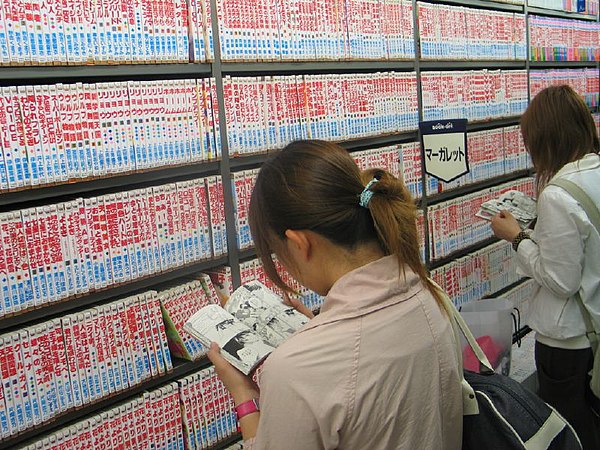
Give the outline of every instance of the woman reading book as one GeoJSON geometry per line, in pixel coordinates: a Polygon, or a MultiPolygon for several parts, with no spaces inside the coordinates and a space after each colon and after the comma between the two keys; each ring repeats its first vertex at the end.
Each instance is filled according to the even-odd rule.
{"type": "Polygon", "coordinates": [[[322,449],[424,449],[448,450],[461,448],[462,408],[460,376],[451,324],[441,305],[439,295],[429,281],[420,257],[414,200],[402,182],[383,170],[360,171],[346,150],[337,145],[319,141],[300,141],[291,144],[268,160],[259,173],[250,203],[250,226],[257,250],[267,274],[278,287],[290,291],[278,274],[271,256],[274,252],[286,268],[300,283],[325,297],[321,312],[273,352],[263,364],[259,390],[253,382],[223,359],[216,343],[211,346],[209,357],[234,399],[246,448],[279,450],[322,449]]]}
{"type": "Polygon", "coordinates": [[[535,280],[539,287],[531,300],[529,325],[536,333],[535,357],[539,384],[539,395],[569,421],[577,432],[585,449],[600,449],[600,422],[593,409],[600,413],[600,400],[590,391],[588,371],[592,368],[593,357],[586,331],[582,308],[590,312],[597,324],[600,320],[600,235],[579,203],[564,188],[551,184],[557,180],[567,180],[576,184],[590,197],[596,208],[600,208],[600,148],[598,136],[591,113],[581,97],[570,86],[557,86],[545,89],[535,96],[521,119],[521,128],[525,144],[536,170],[538,195],[537,210],[537,222],[533,231],[523,231],[509,212],[503,211],[492,218],[492,228],[496,236],[511,242],[516,253],[518,272],[535,280]]]}

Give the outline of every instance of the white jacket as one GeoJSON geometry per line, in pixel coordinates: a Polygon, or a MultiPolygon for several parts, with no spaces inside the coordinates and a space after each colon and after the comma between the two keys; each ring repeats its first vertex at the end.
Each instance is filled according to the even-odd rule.
{"type": "MultiPolygon", "coordinates": [[[[582,207],[562,188],[549,185],[539,195],[537,207],[538,219],[531,240],[523,240],[517,249],[518,273],[534,279],[539,286],[530,306],[530,327],[537,332],[538,341],[554,347],[575,349],[589,347],[582,315],[578,305],[573,296],[579,289],[583,302],[592,316],[596,330],[600,330],[600,235],[588,218],[582,207]]],[[[600,157],[595,154],[588,154],[579,161],[565,165],[554,177],[567,179],[579,185],[600,208],[600,157]]]]}

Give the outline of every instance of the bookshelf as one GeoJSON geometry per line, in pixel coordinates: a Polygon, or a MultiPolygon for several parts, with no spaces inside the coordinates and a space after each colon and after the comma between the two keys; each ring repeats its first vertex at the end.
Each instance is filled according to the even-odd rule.
{"type": "MultiPolygon", "coordinates": [[[[208,80],[215,85],[213,103],[208,107],[214,120],[208,127],[219,153],[205,160],[179,164],[168,164],[120,173],[110,173],[31,187],[22,187],[0,191],[0,212],[50,205],[75,198],[112,194],[198,178],[219,175],[222,180],[222,212],[226,228],[227,253],[208,259],[194,261],[140,278],[94,290],[81,295],[0,317],[0,332],[7,333],[133,294],[204,271],[226,265],[230,267],[233,286],[239,286],[241,279],[240,264],[255,258],[254,248],[239,250],[236,232],[236,205],[231,181],[233,172],[260,167],[274,148],[260,153],[235,155],[238,149],[230,142],[231,125],[224,88],[229,77],[251,78],[363,74],[387,72],[403,74],[414,73],[416,78],[416,109],[419,121],[424,119],[423,77],[435,72],[454,73],[466,71],[526,71],[528,98],[530,94],[529,70],[534,69],[595,69],[600,79],[599,61],[531,61],[528,27],[530,15],[598,23],[598,16],[558,11],[518,4],[481,0],[445,0],[431,4],[476,9],[492,14],[496,12],[511,13],[523,16],[527,30],[523,38],[527,51],[525,59],[509,60],[452,58],[428,59],[420,57],[421,41],[417,0],[401,3],[411,8],[412,16],[408,18],[414,31],[411,38],[415,57],[408,59],[356,59],[336,57],[329,60],[259,60],[230,60],[223,56],[217,10],[224,0],[205,0],[204,6],[212,11],[212,21],[203,24],[205,35],[212,38],[212,54],[206,54],[203,62],[163,62],[68,65],[0,65],[0,87],[85,83],[148,82],[167,80],[208,80]]],[[[0,439],[0,449],[12,448],[134,397],[139,394],[210,366],[206,359],[190,362],[174,360],[173,370],[122,392],[57,416],[48,422],[0,439]]],[[[462,186],[445,189],[439,193],[428,193],[428,180],[420,171],[422,197],[417,204],[424,214],[425,262],[430,270],[438,269],[472,253],[482,251],[498,242],[496,238],[487,238],[435,260],[431,259],[428,211],[440,203],[530,177],[531,168],[523,168],[462,186]]],[[[372,136],[350,139],[331,137],[349,151],[369,150],[418,141],[416,129],[389,133],[376,133],[372,136]]],[[[519,115],[469,122],[468,132],[492,130],[518,125],[519,115]]],[[[235,435],[212,448],[223,448],[241,437],[235,435]]],[[[519,280],[491,294],[501,294],[521,284],[519,280]]],[[[525,326],[515,337],[519,337],[528,331],[525,326]]]]}

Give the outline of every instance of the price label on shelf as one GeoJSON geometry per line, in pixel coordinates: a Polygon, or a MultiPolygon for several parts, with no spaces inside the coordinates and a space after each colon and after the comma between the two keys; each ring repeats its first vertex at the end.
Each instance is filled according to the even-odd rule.
{"type": "Polygon", "coordinates": [[[445,182],[450,182],[469,172],[467,148],[466,119],[453,119],[451,120],[430,121],[420,122],[419,125],[422,153],[422,159],[424,163],[426,173],[445,182]]]}

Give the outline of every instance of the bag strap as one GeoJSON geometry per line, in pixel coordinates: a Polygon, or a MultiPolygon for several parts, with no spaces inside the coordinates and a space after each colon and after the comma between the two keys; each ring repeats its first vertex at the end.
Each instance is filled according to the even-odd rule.
{"type": "MultiPolygon", "coordinates": [[[[600,234],[600,212],[595,204],[584,190],[575,183],[569,180],[561,178],[557,178],[548,184],[557,186],[563,189],[580,204],[592,224],[600,234]]],[[[586,334],[590,342],[592,349],[595,355],[599,344],[597,335],[592,322],[590,313],[584,305],[579,290],[573,295],[581,310],[586,328],[586,334]]]]}
{"type": "Polygon", "coordinates": [[[464,378],[464,373],[462,369],[462,348],[458,330],[460,330],[480,363],[480,369],[482,373],[494,373],[493,369],[489,361],[472,334],[465,322],[444,290],[433,280],[429,279],[432,285],[438,290],[443,302],[443,306],[449,317],[452,326],[455,344],[456,357],[459,365],[460,371],[463,402],[463,415],[475,415],[479,414],[479,409],[474,390],[464,378]]]}

